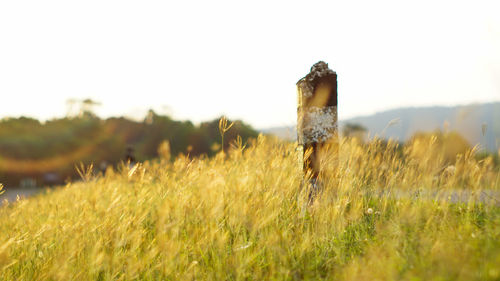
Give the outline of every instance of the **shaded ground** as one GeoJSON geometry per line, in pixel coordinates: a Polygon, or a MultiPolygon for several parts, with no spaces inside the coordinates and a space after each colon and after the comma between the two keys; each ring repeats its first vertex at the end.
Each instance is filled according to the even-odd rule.
{"type": "Polygon", "coordinates": [[[423,198],[431,200],[443,201],[447,201],[451,203],[466,203],[470,201],[485,203],[486,204],[500,206],[500,190],[483,190],[479,191],[467,190],[447,190],[425,189],[418,189],[416,190],[409,190],[381,191],[376,195],[381,196],[389,196],[394,197],[398,199],[409,198],[423,198]]]}
{"type": "Polygon", "coordinates": [[[17,196],[21,199],[29,197],[40,193],[45,191],[45,189],[43,188],[32,187],[30,188],[4,188],[5,192],[4,193],[0,195],[0,205],[3,205],[4,200],[8,200],[9,202],[13,202],[17,200],[17,196]]]}
{"type": "MultiPolygon", "coordinates": [[[[466,203],[470,201],[474,201],[493,205],[500,206],[500,190],[483,190],[479,192],[468,190],[431,190],[421,189],[419,190],[407,190],[385,191],[381,191],[377,193],[377,196],[391,196],[399,199],[408,198],[426,198],[430,200],[447,201],[451,203],[466,203]]],[[[38,188],[5,188],[5,192],[0,195],[0,206],[3,205],[3,201],[15,202],[18,196],[21,200],[28,197],[36,195],[45,191],[45,188],[38,188]]]]}

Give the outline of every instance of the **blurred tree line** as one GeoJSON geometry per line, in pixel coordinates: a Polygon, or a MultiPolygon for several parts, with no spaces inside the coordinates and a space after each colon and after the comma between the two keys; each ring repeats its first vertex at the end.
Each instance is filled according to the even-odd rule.
{"type": "MultiPolygon", "coordinates": [[[[93,163],[96,168],[108,165],[116,165],[125,159],[126,149],[131,146],[134,150],[135,158],[139,161],[143,161],[158,157],[158,149],[161,143],[168,142],[170,146],[170,152],[173,158],[180,153],[195,157],[204,154],[211,156],[215,154],[220,147],[221,138],[218,129],[219,118],[196,126],[189,121],[177,121],[167,116],[159,115],[151,110],[143,121],[139,122],[124,118],[110,118],[103,120],[93,114],[91,110],[85,110],[76,116],[50,120],[43,123],[35,119],[23,117],[0,120],[0,182],[16,187],[22,179],[36,179],[37,184],[61,184],[67,179],[76,177],[75,165],[81,163],[88,164],[93,163]]],[[[231,142],[239,135],[245,141],[251,137],[255,137],[259,134],[250,126],[240,121],[234,121],[233,127],[225,134],[224,149],[228,148],[231,142]]]]}

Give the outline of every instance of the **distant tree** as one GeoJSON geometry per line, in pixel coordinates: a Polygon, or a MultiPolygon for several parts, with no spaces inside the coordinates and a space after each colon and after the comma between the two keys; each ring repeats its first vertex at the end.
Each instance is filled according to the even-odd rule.
{"type": "Polygon", "coordinates": [[[80,116],[85,117],[95,117],[95,115],[94,110],[96,106],[100,105],[100,103],[88,98],[86,99],[84,99],[81,103],[80,116]]]}
{"type": "Polygon", "coordinates": [[[366,128],[359,124],[348,123],[344,125],[343,130],[343,136],[348,138],[353,137],[359,138],[361,140],[365,140],[366,136],[367,130],[366,128]]]}
{"type": "Polygon", "coordinates": [[[66,104],[67,110],[66,117],[70,118],[76,115],[78,115],[74,113],[75,107],[79,100],[72,98],[66,100],[66,104]]]}
{"type": "Polygon", "coordinates": [[[417,159],[435,159],[441,157],[445,163],[454,163],[458,154],[462,154],[471,149],[470,144],[458,133],[453,131],[451,132],[444,133],[438,130],[434,132],[416,133],[404,146],[411,151],[411,156],[417,159]]]}

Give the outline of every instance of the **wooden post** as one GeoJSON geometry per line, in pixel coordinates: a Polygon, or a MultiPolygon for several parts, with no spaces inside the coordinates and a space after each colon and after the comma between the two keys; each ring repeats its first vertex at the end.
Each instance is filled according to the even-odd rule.
{"type": "MultiPolygon", "coordinates": [[[[304,175],[310,174],[310,189],[311,187],[310,200],[319,191],[320,185],[318,180],[320,175],[321,169],[320,165],[321,155],[327,144],[338,144],[337,105],[338,107],[337,94],[337,75],[333,70],[329,69],[327,63],[320,61],[312,66],[310,72],[303,78],[297,82],[298,101],[297,118],[297,129],[299,149],[302,149],[300,159],[304,175]]],[[[334,151],[337,153],[335,146],[334,151]]]]}

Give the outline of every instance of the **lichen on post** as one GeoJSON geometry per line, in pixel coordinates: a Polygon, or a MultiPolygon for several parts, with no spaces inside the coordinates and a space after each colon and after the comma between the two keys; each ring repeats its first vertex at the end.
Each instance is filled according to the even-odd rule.
{"type": "Polygon", "coordinates": [[[298,105],[297,112],[297,129],[299,149],[301,150],[299,157],[304,174],[309,178],[313,194],[319,190],[319,178],[322,170],[321,163],[322,154],[327,146],[333,144],[335,153],[338,142],[337,105],[338,107],[337,94],[337,75],[333,70],[329,69],[327,63],[320,61],[312,66],[310,72],[303,78],[297,82],[298,105]]]}

